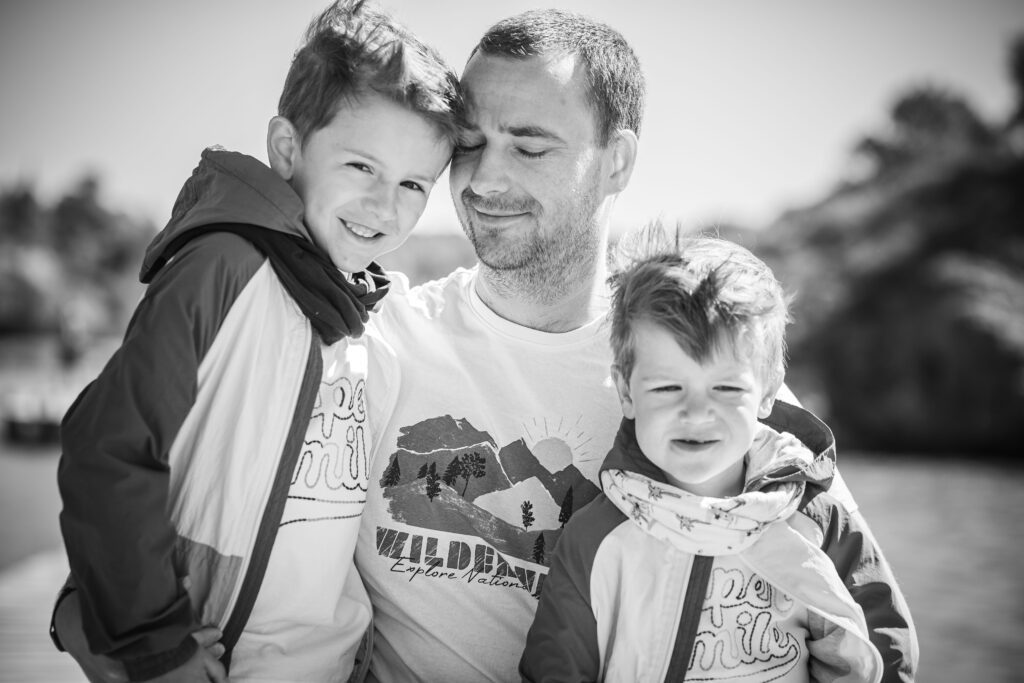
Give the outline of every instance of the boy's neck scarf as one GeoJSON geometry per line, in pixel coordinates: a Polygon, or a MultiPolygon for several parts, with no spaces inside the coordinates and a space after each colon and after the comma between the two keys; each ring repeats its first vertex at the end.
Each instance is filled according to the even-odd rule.
{"type": "MultiPolygon", "coordinates": [[[[348,276],[336,267],[325,252],[316,245],[301,237],[251,225],[225,223],[202,226],[183,233],[167,247],[162,258],[166,261],[187,242],[205,233],[221,231],[234,233],[247,239],[267,257],[283,285],[308,319],[326,345],[330,345],[345,337],[358,337],[362,335],[371,310],[388,293],[389,281],[378,263],[371,263],[364,272],[348,276]]],[[[159,266],[149,271],[154,274],[159,266]]]]}
{"type": "MultiPolygon", "coordinates": [[[[604,493],[627,517],[650,535],[685,552],[698,555],[734,555],[748,567],[783,592],[803,603],[808,609],[853,634],[855,643],[848,652],[855,674],[843,681],[879,681],[882,674],[882,661],[869,636],[862,608],[854,601],[827,554],[785,521],[799,509],[806,485],[799,475],[814,459],[812,454],[795,436],[762,425],[747,458],[746,486],[741,494],[727,498],[700,497],[638,473],[621,469],[606,469],[599,475],[604,493]]],[[[636,442],[632,421],[624,421],[612,450],[623,449],[634,458],[644,458],[636,442]]]]}
{"type": "MultiPolygon", "coordinates": [[[[739,495],[727,498],[702,497],[627,470],[608,469],[601,473],[601,482],[605,493],[618,508],[648,533],[688,553],[713,556],[739,553],[751,547],[771,524],[785,520],[796,511],[804,493],[804,481],[784,481],[770,483],[760,490],[750,490],[750,485],[739,495]]],[[[781,468],[801,468],[812,463],[813,455],[794,436],[764,427],[759,432],[748,456],[747,471],[756,475],[747,479],[753,485],[764,480],[756,474],[765,472],[766,465],[775,471],[781,468]]]]}

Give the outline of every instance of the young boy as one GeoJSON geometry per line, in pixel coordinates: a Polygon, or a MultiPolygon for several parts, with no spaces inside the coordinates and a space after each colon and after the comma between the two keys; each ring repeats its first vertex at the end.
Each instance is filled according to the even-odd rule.
{"type": "Polygon", "coordinates": [[[90,651],[122,663],[129,679],[222,680],[225,671],[214,655],[223,651],[233,680],[346,681],[354,666],[355,651],[370,621],[370,604],[351,562],[366,491],[371,432],[363,396],[364,381],[373,381],[362,333],[368,312],[387,290],[387,281],[373,259],[403,243],[425,207],[428,195],[451,156],[462,105],[455,76],[438,55],[387,16],[358,2],[339,1],[315,18],[292,62],[267,140],[270,167],[241,154],[208,148],[178,197],[170,222],[147,250],[140,278],[149,285],[118,351],[70,409],[62,426],[63,453],[58,476],[64,507],[60,520],[71,568],[71,581],[90,651]],[[224,635],[216,649],[199,648],[191,633],[212,624],[224,635]]]}
{"type": "Polygon", "coordinates": [[[715,238],[694,238],[639,259],[612,278],[611,340],[615,363],[612,370],[625,417],[600,474],[603,494],[572,518],[560,537],[520,665],[524,679],[532,681],[867,681],[912,679],[917,647],[907,607],[888,566],[862,520],[829,493],[835,457],[831,431],[808,411],[774,400],[784,375],[784,329],[788,319],[786,298],[769,268],[741,246],[715,238]]]}

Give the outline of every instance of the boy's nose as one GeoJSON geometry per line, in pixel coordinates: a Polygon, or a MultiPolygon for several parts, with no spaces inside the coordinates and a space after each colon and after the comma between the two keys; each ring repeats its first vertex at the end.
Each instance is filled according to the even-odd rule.
{"type": "Polygon", "coordinates": [[[710,415],[710,403],[706,397],[694,394],[691,394],[680,399],[678,407],[679,418],[691,421],[702,421],[707,419],[710,415]]]}
{"type": "Polygon", "coordinates": [[[385,227],[397,220],[397,190],[389,187],[384,182],[377,182],[368,196],[365,203],[368,209],[379,222],[385,227]]]}

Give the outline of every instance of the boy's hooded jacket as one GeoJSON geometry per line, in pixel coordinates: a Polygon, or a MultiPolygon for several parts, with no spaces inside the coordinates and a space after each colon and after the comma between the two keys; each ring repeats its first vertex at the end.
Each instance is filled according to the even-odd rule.
{"type": "MultiPolygon", "coordinates": [[[[520,666],[524,681],[647,681],[806,680],[825,681],[913,681],[918,646],[909,612],[890,570],[862,518],[829,493],[834,470],[834,443],[830,430],[806,410],[778,401],[765,423],[775,431],[793,434],[811,451],[804,462],[772,456],[769,449],[756,459],[751,451],[745,494],[733,499],[692,498],[703,510],[682,514],[672,505],[676,490],[636,444],[634,421],[625,419],[602,467],[602,494],[570,520],[558,542],[520,666]],[[738,514],[748,491],[771,491],[789,484],[798,486],[793,512],[772,523],[749,524],[738,514]],[[703,525],[720,526],[737,547],[715,547],[703,525]],[[793,636],[806,629],[807,645],[794,644],[793,636]],[[771,604],[793,605],[779,612],[771,604]]],[[[755,494],[746,504],[765,502],[755,494]]]]}
{"type": "Polygon", "coordinates": [[[255,158],[209,148],[178,197],[169,223],[148,248],[140,277],[150,284],[131,321],[122,344],[97,379],[83,391],[64,418],[58,479],[64,504],[60,520],[71,568],[71,582],[82,590],[83,625],[91,649],[123,661],[132,680],[153,677],[183,664],[196,650],[190,634],[202,625],[219,625],[229,657],[258,594],[321,379],[322,345],[362,333],[367,312],[386,291],[387,283],[377,265],[350,283],[312,243],[303,222],[303,204],[288,184],[255,158]]]}

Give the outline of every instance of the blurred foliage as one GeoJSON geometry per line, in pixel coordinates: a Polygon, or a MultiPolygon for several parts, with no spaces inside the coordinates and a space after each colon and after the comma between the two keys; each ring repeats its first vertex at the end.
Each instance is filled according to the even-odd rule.
{"type": "Polygon", "coordinates": [[[21,183],[0,192],[0,334],[53,332],[61,335],[63,352],[73,356],[91,336],[124,329],[125,319],[141,290],[133,284],[144,248],[155,232],[152,224],[136,220],[103,206],[99,198],[101,184],[95,175],[86,175],[68,192],[50,205],[40,202],[31,186],[21,183]]]}
{"type": "Polygon", "coordinates": [[[1005,122],[985,123],[962,96],[931,86],[911,88],[897,99],[890,112],[888,129],[864,137],[853,150],[862,163],[857,177],[845,181],[816,205],[790,211],[757,236],[755,249],[770,263],[785,286],[796,294],[790,338],[790,385],[831,424],[841,445],[856,448],[926,452],[1015,453],[1024,435],[1024,230],[1024,156],[1022,150],[1024,99],[1024,36],[1012,46],[1010,71],[1017,89],[1016,107],[1005,122]]]}

